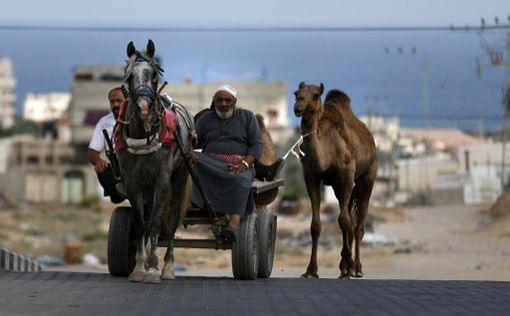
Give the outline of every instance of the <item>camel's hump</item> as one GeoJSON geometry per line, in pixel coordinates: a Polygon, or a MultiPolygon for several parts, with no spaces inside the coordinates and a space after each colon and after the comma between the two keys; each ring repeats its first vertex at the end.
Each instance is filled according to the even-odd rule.
{"type": "Polygon", "coordinates": [[[325,100],[325,102],[331,102],[343,104],[350,104],[350,99],[347,94],[341,91],[336,89],[331,89],[327,94],[325,100]]]}

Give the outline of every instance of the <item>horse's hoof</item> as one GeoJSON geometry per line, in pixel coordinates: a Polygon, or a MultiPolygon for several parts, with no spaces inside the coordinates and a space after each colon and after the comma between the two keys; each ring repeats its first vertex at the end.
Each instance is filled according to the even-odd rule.
{"type": "Polygon", "coordinates": [[[143,281],[145,283],[157,284],[161,283],[161,278],[159,274],[156,269],[151,268],[151,269],[144,274],[143,281]]]}
{"type": "Polygon", "coordinates": [[[301,278],[317,278],[318,280],[319,276],[318,274],[313,274],[305,273],[301,275],[301,278]]]}
{"type": "Polygon", "coordinates": [[[351,273],[349,272],[341,272],[340,277],[339,275],[338,279],[346,279],[346,280],[350,279],[351,273]]]}
{"type": "Polygon", "coordinates": [[[363,272],[361,271],[356,271],[355,273],[350,276],[352,276],[356,278],[362,278],[363,276],[363,272]]]}
{"type": "Polygon", "coordinates": [[[141,271],[134,271],[129,275],[128,280],[134,282],[139,282],[143,281],[145,272],[141,271]]]}
{"type": "Polygon", "coordinates": [[[162,271],[161,275],[161,279],[166,280],[174,280],[175,278],[175,274],[173,269],[172,268],[166,269],[164,268],[162,271]]]}

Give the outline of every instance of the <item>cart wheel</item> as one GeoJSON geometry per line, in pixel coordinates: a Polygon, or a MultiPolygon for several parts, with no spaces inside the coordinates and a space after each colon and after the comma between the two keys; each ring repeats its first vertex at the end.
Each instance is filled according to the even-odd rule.
{"type": "Polygon", "coordinates": [[[276,236],[277,220],[277,216],[273,212],[266,209],[262,209],[257,211],[258,215],[259,230],[258,235],[259,240],[258,244],[259,248],[258,278],[269,278],[272,272],[275,249],[276,236]]]}
{"type": "Polygon", "coordinates": [[[128,276],[134,268],[135,264],[136,245],[132,237],[132,211],[130,207],[117,207],[113,212],[110,221],[108,236],[107,257],[108,268],[111,275],[116,276],[128,276]]]}
{"type": "Polygon", "coordinates": [[[257,213],[252,213],[242,219],[240,225],[238,232],[237,241],[232,244],[232,267],[234,278],[237,279],[252,280],[257,278],[259,257],[258,256],[258,228],[257,213]]]}

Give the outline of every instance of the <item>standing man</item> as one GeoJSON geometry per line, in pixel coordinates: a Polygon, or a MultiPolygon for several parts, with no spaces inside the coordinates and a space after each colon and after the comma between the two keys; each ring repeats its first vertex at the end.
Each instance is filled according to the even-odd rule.
{"type": "Polygon", "coordinates": [[[98,177],[98,179],[104,190],[104,196],[110,196],[111,201],[114,203],[119,203],[125,200],[125,196],[118,191],[116,187],[116,182],[110,163],[99,154],[107,148],[106,141],[103,132],[102,132],[105,128],[110,138],[117,120],[122,103],[126,100],[122,87],[115,87],[108,92],[108,97],[111,113],[104,116],[99,120],[94,130],[94,133],[88,148],[87,158],[94,167],[98,177]]]}
{"type": "MultiPolygon", "coordinates": [[[[253,166],[256,160],[260,157],[262,144],[260,130],[254,114],[248,110],[236,107],[237,93],[235,89],[228,85],[221,85],[214,94],[211,110],[203,112],[196,121],[197,143],[196,148],[201,148],[202,152],[196,154],[197,158],[196,164],[197,172],[207,197],[216,212],[229,214],[229,224],[222,229],[221,233],[225,239],[235,240],[241,217],[246,213],[254,212],[254,205],[251,187],[255,174],[253,166]]],[[[203,202],[199,193],[195,189],[191,200],[195,205],[202,206],[203,202]]]]}

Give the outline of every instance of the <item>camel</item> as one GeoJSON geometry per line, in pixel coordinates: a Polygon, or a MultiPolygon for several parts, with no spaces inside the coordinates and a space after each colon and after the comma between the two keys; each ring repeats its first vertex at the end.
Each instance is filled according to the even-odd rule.
{"type": "Polygon", "coordinates": [[[349,98],[344,92],[334,89],[329,91],[323,104],[320,99],[324,89],[324,85],[306,85],[302,81],[295,93],[296,102],[294,108],[295,116],[301,117],[301,132],[303,139],[301,149],[304,154],[301,159],[307,191],[310,198],[312,210],[311,230],[312,246],[310,261],[306,271],[301,277],[313,277],[318,278],[317,254],[318,242],[321,232],[320,210],[321,184],[332,186],[340,207],[338,223],[342,232],[343,242],[339,267],[341,279],[347,279],[351,276],[358,277],[363,276],[359,247],[364,234],[364,222],[377,171],[377,163],[375,143],[372,135],[364,123],[357,118],[352,111],[349,98]],[[355,239],[355,259],[352,261],[352,245],[355,239]]]}
{"type": "Polygon", "coordinates": [[[260,129],[261,130],[262,146],[261,156],[258,160],[262,165],[269,166],[275,163],[278,159],[275,146],[270,135],[270,134],[266,128],[264,121],[264,116],[261,114],[256,114],[256,118],[260,129]]]}
{"type": "Polygon", "coordinates": [[[262,181],[271,181],[278,175],[281,170],[283,166],[283,159],[277,157],[277,152],[276,147],[269,132],[266,127],[264,121],[264,116],[261,114],[256,114],[256,118],[261,132],[262,147],[261,154],[260,158],[256,161],[255,166],[256,174],[256,178],[262,181]]]}

